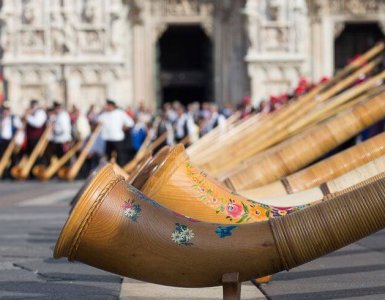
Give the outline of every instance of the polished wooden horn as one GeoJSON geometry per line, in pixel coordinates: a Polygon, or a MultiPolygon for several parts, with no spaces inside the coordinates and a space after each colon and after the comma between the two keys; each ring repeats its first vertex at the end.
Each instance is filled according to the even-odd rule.
{"type": "Polygon", "coordinates": [[[164,131],[164,133],[157,138],[156,138],[154,142],[151,143],[152,135],[148,134],[145,140],[135,156],[130,162],[126,164],[123,168],[129,174],[133,172],[141,161],[145,159],[151,155],[154,149],[155,149],[164,142],[167,138],[168,133],[164,131]]]}
{"type": "Polygon", "coordinates": [[[253,199],[259,197],[270,197],[296,193],[305,190],[318,186],[381,156],[385,154],[385,133],[381,133],[363,142],[349,148],[330,157],[308,167],[290,175],[281,178],[277,181],[270,184],[253,189],[245,190],[238,190],[237,192],[253,199]]]}
{"type": "Polygon", "coordinates": [[[17,142],[16,142],[18,134],[22,131],[18,130],[17,130],[12,139],[8,145],[2,156],[0,160],[0,179],[4,174],[5,170],[8,168],[11,163],[12,155],[15,151],[17,147],[17,142]]]}
{"type": "Polygon", "coordinates": [[[58,176],[63,179],[70,181],[74,180],[78,174],[87,157],[87,156],[92,148],[92,147],[101,131],[102,127],[99,123],[90,136],[83,149],[74,163],[69,167],[62,167],[58,172],[58,176]]]}
{"type": "MultiPolygon", "coordinates": [[[[332,181],[327,182],[318,187],[295,194],[275,197],[252,197],[248,194],[242,196],[230,191],[222,184],[192,165],[182,146],[177,146],[172,148],[166,148],[144,166],[135,178],[131,179],[130,183],[159,202],[173,210],[197,219],[222,223],[226,222],[231,223],[255,222],[266,219],[270,216],[284,215],[289,211],[297,210],[321,200],[324,195],[347,188],[354,184],[376,175],[385,169],[381,169],[382,164],[378,161],[376,165],[370,164],[367,170],[352,171],[346,175],[347,181],[342,178],[336,179],[337,184],[332,181]],[[360,175],[362,172],[366,176],[360,175]]],[[[376,156],[376,152],[382,152],[380,137],[360,145],[361,148],[370,147],[376,148],[362,160],[368,160],[370,156],[376,156]]],[[[361,156],[365,156],[364,151],[361,156]]],[[[334,156],[333,161],[337,161],[334,156]]]]}
{"type": "MultiPolygon", "coordinates": [[[[215,160],[213,160],[203,166],[211,175],[215,175],[222,174],[230,170],[241,162],[267,149],[284,140],[300,129],[305,130],[307,123],[303,124],[299,127],[293,125],[301,123],[301,118],[307,113],[311,113],[311,110],[317,109],[317,102],[313,101],[308,109],[304,112],[300,114],[301,110],[296,113],[294,113],[288,118],[278,123],[271,129],[261,134],[253,140],[244,139],[237,147],[229,148],[224,148],[228,151],[220,152],[215,160]]],[[[349,91],[338,95],[339,96],[332,101],[336,101],[341,98],[345,98],[344,102],[352,100],[364,92],[378,86],[378,83],[385,78],[385,71],[360,84],[349,89],[349,91]]],[[[319,116],[318,123],[324,120],[322,116],[319,116]]],[[[360,76],[357,73],[357,78],[360,76]]]]}
{"type": "Polygon", "coordinates": [[[49,137],[52,131],[52,126],[48,125],[44,131],[35,147],[30,155],[26,160],[22,160],[19,164],[11,168],[11,175],[15,178],[20,180],[24,180],[28,178],[29,175],[31,170],[37,159],[43,155],[48,145],[49,139],[49,137]]]}
{"type": "MultiPolygon", "coordinates": [[[[257,122],[237,135],[230,138],[218,145],[213,145],[198,157],[191,157],[193,163],[202,167],[213,175],[219,172],[223,172],[235,165],[239,162],[285,139],[292,132],[288,130],[290,125],[293,125],[304,116],[313,110],[317,109],[319,104],[329,100],[339,93],[350,87],[363,74],[371,72],[381,60],[375,59],[375,60],[363,66],[352,74],[347,77],[340,80],[333,85],[321,85],[315,88],[307,94],[301,97],[296,101],[292,102],[281,110],[273,113],[263,122],[257,122]],[[217,151],[206,152],[212,149],[217,151]]],[[[333,99],[334,102],[341,97],[346,101],[376,84],[379,79],[383,78],[384,72],[376,76],[373,80],[349,89],[349,93],[340,94],[337,99],[333,99]]]]}
{"type": "Polygon", "coordinates": [[[361,131],[385,117],[385,92],[373,98],[360,104],[358,104],[351,109],[331,118],[318,125],[311,128],[256,156],[245,161],[236,168],[232,172],[227,178],[222,178],[236,190],[241,190],[259,187],[275,181],[281,177],[285,176],[294,172],[307,165],[357,134],[361,131]]]}
{"type": "Polygon", "coordinates": [[[269,205],[278,206],[286,205],[290,203],[293,205],[302,205],[314,203],[320,200],[324,197],[330,194],[339,192],[352,186],[360,183],[384,172],[385,168],[385,155],[380,157],[361,166],[356,168],[320,185],[303,191],[290,194],[274,195],[276,189],[279,190],[282,188],[278,183],[266,186],[265,195],[270,191],[272,192],[268,196],[262,196],[253,190],[240,191],[243,197],[269,205]]]}
{"type": "Polygon", "coordinates": [[[290,215],[260,223],[230,226],[216,223],[197,222],[187,217],[181,216],[161,206],[125,182],[123,177],[114,174],[110,166],[105,166],[82,190],[78,196],[78,201],[61,232],[54,251],[54,258],[66,257],[71,261],[75,260],[123,276],[158,284],[183,287],[204,287],[222,285],[227,274],[236,273],[239,282],[293,268],[352,243],[385,227],[385,180],[383,174],[362,184],[355,186],[341,194],[332,194],[327,201],[290,215]]]}

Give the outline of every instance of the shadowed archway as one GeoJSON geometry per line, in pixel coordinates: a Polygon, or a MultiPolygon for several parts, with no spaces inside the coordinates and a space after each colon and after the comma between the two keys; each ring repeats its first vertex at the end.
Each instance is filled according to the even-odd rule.
{"type": "Polygon", "coordinates": [[[157,57],[158,75],[158,103],[163,103],[177,100],[184,104],[196,101],[212,101],[212,42],[199,25],[171,25],[165,32],[158,41],[158,53],[157,57]]]}
{"type": "Polygon", "coordinates": [[[385,36],[376,22],[370,22],[366,23],[346,23],[345,28],[339,36],[335,41],[335,69],[338,70],[343,68],[351,59],[373,47],[378,41],[384,40],[385,36]]]}

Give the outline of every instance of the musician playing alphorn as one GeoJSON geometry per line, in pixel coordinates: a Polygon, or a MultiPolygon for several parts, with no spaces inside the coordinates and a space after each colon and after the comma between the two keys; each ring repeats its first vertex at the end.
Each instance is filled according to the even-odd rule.
{"type": "Polygon", "coordinates": [[[65,154],[68,150],[69,144],[72,140],[71,128],[71,122],[69,114],[63,107],[61,103],[57,102],[54,102],[53,109],[54,109],[53,130],[52,142],[54,155],[59,158],[65,154]]]}
{"type": "Polygon", "coordinates": [[[37,144],[44,131],[47,120],[47,115],[44,109],[39,106],[38,100],[32,99],[30,102],[30,107],[28,108],[24,117],[26,124],[26,132],[27,142],[26,155],[30,155],[37,144]]]}
{"type": "Polygon", "coordinates": [[[1,108],[0,125],[0,158],[1,158],[17,131],[18,130],[22,128],[22,123],[19,117],[15,115],[11,114],[10,109],[8,103],[4,103],[1,108]]]}
{"type": "Polygon", "coordinates": [[[105,141],[106,145],[106,155],[108,160],[111,160],[114,152],[116,155],[116,161],[118,165],[123,166],[125,162],[124,143],[124,136],[125,138],[124,130],[128,128],[132,128],[134,124],[133,120],[121,109],[117,107],[116,103],[112,100],[107,99],[104,110],[99,116],[97,120],[102,126],[101,137],[105,141]]]}

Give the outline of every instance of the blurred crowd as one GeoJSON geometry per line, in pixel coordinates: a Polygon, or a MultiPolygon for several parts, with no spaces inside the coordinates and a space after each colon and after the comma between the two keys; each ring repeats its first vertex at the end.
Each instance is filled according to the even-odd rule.
{"type": "MultiPolygon", "coordinates": [[[[226,119],[237,109],[227,104],[221,111],[215,103],[191,103],[186,107],[179,102],[165,103],[160,111],[153,111],[142,104],[136,108],[130,107],[124,109],[120,107],[111,99],[107,99],[103,108],[99,109],[92,104],[84,114],[74,105],[68,111],[60,102],[54,102],[52,106],[44,107],[38,100],[32,99],[28,108],[22,116],[11,113],[9,103],[3,103],[0,112],[0,159],[12,142],[16,143],[18,148],[11,157],[12,161],[10,167],[17,164],[25,157],[30,157],[33,153],[48,127],[52,128],[46,137],[48,146],[44,148],[44,153],[37,158],[35,164],[49,165],[52,159],[60,158],[80,141],[84,143],[72,160],[79,156],[87,141],[94,135],[95,140],[87,151],[87,158],[81,173],[85,176],[98,165],[101,159],[113,160],[121,166],[131,161],[148,136],[153,141],[163,136],[163,140],[159,144],[155,151],[166,145],[172,145],[178,143],[189,145],[217,126],[225,127],[226,119]],[[101,131],[96,134],[96,128],[101,131]]],[[[250,101],[245,98],[247,105],[242,105],[245,116],[253,112],[253,109],[249,109],[250,101]]]]}
{"type": "Polygon", "coordinates": [[[49,165],[52,159],[60,158],[72,148],[76,143],[83,142],[83,146],[74,155],[72,162],[78,157],[85,147],[88,139],[93,138],[93,143],[85,150],[87,157],[81,173],[85,176],[98,165],[101,159],[112,160],[122,167],[131,161],[147,137],[153,141],[160,139],[154,152],[166,145],[181,143],[187,146],[217,127],[226,128],[226,119],[238,112],[241,119],[249,116],[254,113],[269,114],[282,108],[294,99],[310,90],[314,85],[310,84],[305,78],[301,78],[297,86],[290,94],[286,93],[271,97],[260,102],[259,106],[255,107],[249,96],[243,97],[239,104],[235,106],[229,103],[220,108],[215,103],[203,102],[194,102],[185,106],[179,102],[165,103],[161,109],[154,111],[142,104],[137,107],[120,108],[112,99],[107,99],[103,108],[99,109],[92,104],[84,114],[74,104],[68,111],[60,102],[54,102],[52,106],[46,108],[36,99],[31,100],[29,107],[22,116],[12,114],[8,103],[3,103],[0,113],[0,159],[12,141],[16,142],[18,150],[13,152],[11,166],[17,164],[25,157],[30,157],[44,134],[46,129],[50,126],[51,130],[46,137],[47,143],[43,155],[38,155],[35,164],[49,165]]]}

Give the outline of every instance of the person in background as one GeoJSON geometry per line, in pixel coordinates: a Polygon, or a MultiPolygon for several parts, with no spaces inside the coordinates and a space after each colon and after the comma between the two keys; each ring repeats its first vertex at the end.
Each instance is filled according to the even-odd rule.
{"type": "Polygon", "coordinates": [[[156,121],[154,125],[155,131],[155,139],[160,137],[160,136],[166,132],[167,132],[167,139],[156,148],[153,150],[154,154],[158,152],[159,150],[165,146],[170,145],[170,146],[174,144],[174,133],[172,125],[170,121],[167,116],[166,112],[164,111],[160,111],[158,115],[158,121],[156,121]]]}
{"type": "Polygon", "coordinates": [[[126,157],[124,151],[125,147],[124,146],[125,130],[134,126],[133,120],[122,109],[118,108],[116,104],[113,100],[107,99],[104,110],[97,118],[97,122],[101,124],[102,128],[101,132],[101,136],[105,143],[106,148],[105,150],[108,161],[113,157],[114,152],[116,156],[116,161],[118,165],[123,166],[125,162],[126,157]]]}
{"type": "Polygon", "coordinates": [[[72,134],[75,139],[79,141],[81,140],[85,140],[91,133],[91,127],[89,122],[88,121],[86,116],[78,110],[76,113],[76,121],[72,129],[72,134]]]}
{"type": "Polygon", "coordinates": [[[86,116],[90,125],[92,125],[96,123],[98,115],[96,111],[95,105],[93,103],[89,108],[87,112],[86,116]]]}
{"type": "Polygon", "coordinates": [[[136,114],[135,110],[130,106],[128,106],[126,110],[127,115],[133,119],[135,118],[136,114]]]}
{"type": "Polygon", "coordinates": [[[245,118],[251,115],[255,110],[252,104],[250,96],[244,96],[241,103],[239,107],[239,109],[241,113],[241,119],[245,118]]]}
{"type": "Polygon", "coordinates": [[[59,158],[65,154],[68,150],[70,146],[70,142],[72,141],[72,132],[71,119],[69,113],[63,108],[62,104],[58,102],[54,102],[53,107],[54,112],[53,129],[52,139],[54,155],[59,158]]]}
{"type": "Polygon", "coordinates": [[[195,127],[195,125],[192,117],[186,113],[185,113],[184,109],[182,105],[179,105],[176,109],[176,111],[178,118],[174,126],[175,132],[175,139],[176,143],[178,143],[182,141],[185,137],[189,136],[194,133],[195,127]]]}
{"type": "Polygon", "coordinates": [[[163,108],[164,114],[165,112],[166,118],[172,123],[170,124],[175,124],[177,120],[178,116],[175,110],[170,103],[164,103],[163,108]]]}
{"type": "Polygon", "coordinates": [[[135,124],[131,131],[131,143],[134,154],[139,150],[147,135],[147,129],[146,122],[145,124],[142,120],[135,118],[134,119],[135,124]]]}
{"type": "MultiPolygon", "coordinates": [[[[105,142],[101,136],[101,134],[98,134],[87,155],[87,157],[80,171],[80,176],[83,178],[87,178],[87,177],[91,172],[97,168],[100,162],[104,155],[105,151],[105,142]]],[[[95,123],[90,126],[90,131],[94,131],[97,127],[97,123],[95,123]]],[[[83,147],[91,136],[91,134],[84,140],[83,147]]]]}
{"type": "Polygon", "coordinates": [[[215,104],[211,104],[209,110],[210,108],[210,117],[206,123],[203,129],[202,133],[203,135],[206,134],[218,126],[222,129],[224,129],[226,126],[226,119],[223,115],[219,113],[218,106],[215,104]]]}
{"type": "Polygon", "coordinates": [[[45,125],[47,121],[47,115],[44,109],[40,107],[38,101],[34,99],[30,100],[30,105],[25,114],[24,118],[26,125],[26,135],[27,141],[26,154],[30,155],[38,142],[43,133],[45,129],[45,125]]]}
{"type": "Polygon", "coordinates": [[[262,100],[260,103],[259,110],[260,113],[265,115],[270,113],[272,111],[271,102],[266,100],[262,100]]]}
{"type": "Polygon", "coordinates": [[[200,114],[205,120],[209,120],[210,116],[211,116],[210,109],[210,103],[206,102],[203,102],[201,108],[202,106],[200,114]]]}
{"type": "Polygon", "coordinates": [[[8,103],[3,103],[1,107],[0,124],[0,158],[6,150],[8,146],[18,130],[22,128],[22,123],[19,117],[10,113],[10,105],[9,107],[8,103]]]}
{"type": "Polygon", "coordinates": [[[73,127],[75,123],[76,125],[77,118],[79,115],[79,109],[74,103],[71,108],[71,111],[69,111],[70,121],[71,119],[71,124],[73,127]]]}
{"type": "Polygon", "coordinates": [[[226,119],[230,117],[234,112],[234,109],[232,104],[228,102],[226,103],[225,103],[224,107],[221,112],[221,113],[226,119]]]}

